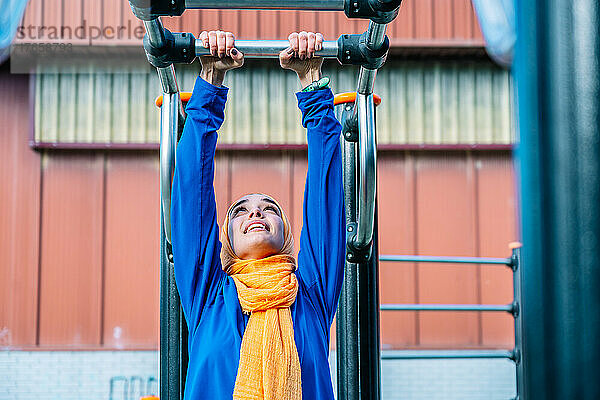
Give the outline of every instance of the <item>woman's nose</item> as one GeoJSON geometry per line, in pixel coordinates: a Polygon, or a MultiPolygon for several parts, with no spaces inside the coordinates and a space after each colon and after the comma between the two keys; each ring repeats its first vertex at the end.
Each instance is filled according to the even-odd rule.
{"type": "Polygon", "coordinates": [[[257,217],[262,217],[262,213],[261,213],[260,209],[256,208],[251,211],[249,216],[250,218],[257,217]]]}

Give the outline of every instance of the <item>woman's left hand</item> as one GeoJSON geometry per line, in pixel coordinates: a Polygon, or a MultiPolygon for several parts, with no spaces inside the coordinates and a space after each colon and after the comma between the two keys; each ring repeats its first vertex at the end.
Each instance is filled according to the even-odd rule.
{"type": "Polygon", "coordinates": [[[297,73],[303,88],[315,81],[321,78],[321,69],[323,58],[315,56],[315,52],[322,49],[323,36],[321,33],[307,32],[303,31],[301,32],[294,32],[289,35],[288,39],[290,44],[288,48],[282,51],[279,55],[280,64],[282,68],[292,70],[297,73]]]}

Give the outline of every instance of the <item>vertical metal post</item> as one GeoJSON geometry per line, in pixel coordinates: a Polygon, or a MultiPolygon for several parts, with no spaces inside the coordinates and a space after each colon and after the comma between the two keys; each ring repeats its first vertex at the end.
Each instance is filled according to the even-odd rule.
{"type": "Polygon", "coordinates": [[[170,215],[170,194],[172,170],[174,166],[175,148],[180,125],[180,100],[178,92],[172,93],[164,92],[161,110],[160,141],[161,179],[161,190],[167,189],[167,193],[161,193],[161,243],[160,266],[160,398],[168,400],[179,400],[183,397],[187,367],[187,326],[182,310],[175,280],[170,239],[170,217],[168,225],[166,217],[170,215]]]}
{"type": "MultiPolygon", "coordinates": [[[[358,335],[358,287],[357,264],[346,261],[345,266],[344,279],[337,311],[336,326],[337,383],[337,400],[359,400],[359,358],[358,335]]],[[[343,160],[343,172],[346,220],[347,224],[356,220],[356,143],[344,140],[342,136],[341,141],[343,160]]],[[[342,123],[342,113],[345,109],[347,113],[352,113],[353,103],[336,105],[336,116],[342,123]]]]}
{"type": "Polygon", "coordinates": [[[517,149],[520,177],[523,246],[522,250],[523,374],[524,378],[522,400],[571,399],[588,400],[600,398],[600,380],[597,375],[600,355],[600,139],[598,132],[600,121],[600,3],[596,0],[556,1],[544,0],[517,1],[517,42],[514,66],[517,95],[520,142],[517,149]]]}
{"type": "Polygon", "coordinates": [[[186,322],[180,305],[180,301],[176,287],[173,266],[167,256],[167,243],[164,230],[161,229],[160,268],[160,386],[160,399],[181,400],[183,396],[187,369],[187,339],[188,335],[186,322]]]}
{"type": "Polygon", "coordinates": [[[522,350],[522,311],[521,276],[522,272],[521,263],[521,247],[520,243],[511,243],[512,250],[511,265],[513,272],[513,300],[516,307],[514,331],[515,338],[514,359],[516,366],[516,400],[521,400],[523,391],[523,373],[522,350]]]}
{"type": "Polygon", "coordinates": [[[379,303],[379,283],[378,246],[377,206],[375,212],[372,247],[371,248],[371,255],[368,261],[358,264],[358,291],[359,295],[358,312],[358,325],[360,349],[360,400],[377,400],[381,399],[380,388],[381,381],[380,374],[380,326],[379,303]]]}
{"type": "MultiPolygon", "coordinates": [[[[163,91],[163,103],[161,107],[160,138],[160,205],[161,219],[160,253],[160,399],[165,400],[179,400],[183,397],[188,359],[187,343],[188,331],[185,319],[182,311],[174,274],[171,240],[171,221],[170,217],[171,197],[171,183],[175,162],[175,154],[179,133],[185,120],[185,115],[181,101],[173,65],[156,69],[163,91]]],[[[160,47],[165,40],[164,31],[160,17],[143,21],[150,42],[154,45],[160,47]]]]}
{"type": "MultiPolygon", "coordinates": [[[[374,195],[374,214],[372,234],[372,241],[364,250],[369,257],[347,254],[347,259],[360,260],[356,263],[345,261],[345,276],[337,316],[337,332],[338,400],[380,400],[380,348],[378,264],[377,218],[376,197],[374,195]]],[[[358,216],[359,203],[357,189],[360,187],[358,173],[361,169],[360,160],[366,157],[358,157],[356,138],[350,135],[348,140],[342,139],[344,171],[344,184],[346,215],[348,230],[347,234],[352,236],[358,216]]],[[[359,121],[358,128],[369,125],[375,142],[375,110],[372,106],[367,114],[359,113],[362,118],[373,118],[369,121],[359,121]]],[[[338,105],[336,111],[338,118],[343,123],[344,118],[353,118],[353,103],[338,105]]],[[[372,151],[376,151],[376,142],[367,147],[372,151]]],[[[369,179],[376,179],[373,174],[369,179]]],[[[367,134],[363,129],[362,135],[367,134]]]]}

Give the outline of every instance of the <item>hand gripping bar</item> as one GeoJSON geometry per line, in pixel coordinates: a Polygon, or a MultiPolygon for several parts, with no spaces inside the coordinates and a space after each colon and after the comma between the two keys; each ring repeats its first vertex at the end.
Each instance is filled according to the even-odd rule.
{"type": "MultiPolygon", "coordinates": [[[[289,46],[289,42],[285,40],[235,40],[235,48],[242,52],[246,58],[277,58],[280,52],[289,46]]],[[[315,55],[322,57],[335,58],[338,56],[338,41],[324,41],[322,50],[315,52],[315,55]]],[[[196,56],[210,55],[210,49],[203,47],[201,39],[197,39],[195,45],[195,52],[196,56]]]]}
{"type": "MultiPolygon", "coordinates": [[[[158,68],[164,68],[174,63],[191,63],[198,56],[210,55],[210,50],[202,45],[202,40],[196,39],[192,33],[173,33],[164,28],[156,32],[149,30],[144,38],[144,46],[148,60],[152,65],[158,68]]],[[[317,56],[329,58],[337,58],[340,63],[345,64],[359,65],[371,69],[377,69],[384,63],[389,46],[389,40],[384,36],[382,42],[375,50],[369,42],[369,31],[362,34],[345,34],[340,36],[337,41],[324,41],[322,50],[315,52],[317,56]]],[[[280,52],[289,46],[288,40],[236,40],[236,48],[249,58],[277,58],[280,52]]],[[[156,19],[150,22],[146,21],[145,25],[154,27],[156,19]]]]}

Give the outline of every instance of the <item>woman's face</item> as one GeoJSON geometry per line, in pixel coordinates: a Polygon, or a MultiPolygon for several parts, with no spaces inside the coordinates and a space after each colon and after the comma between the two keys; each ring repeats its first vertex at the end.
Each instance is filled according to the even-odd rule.
{"type": "Polygon", "coordinates": [[[282,218],[281,211],[272,199],[262,194],[252,194],[240,198],[231,209],[229,219],[228,234],[233,251],[241,259],[259,259],[279,253],[284,245],[284,223],[282,218]]]}

